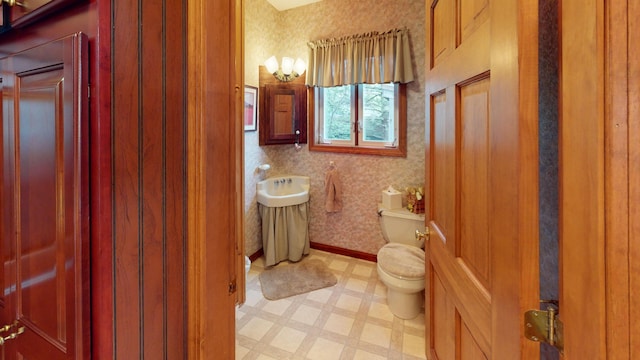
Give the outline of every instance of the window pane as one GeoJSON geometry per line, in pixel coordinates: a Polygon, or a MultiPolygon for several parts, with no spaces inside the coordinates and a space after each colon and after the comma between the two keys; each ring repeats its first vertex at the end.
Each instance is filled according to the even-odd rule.
{"type": "Polygon", "coordinates": [[[363,138],[365,141],[384,142],[386,143],[395,141],[395,109],[394,111],[395,104],[394,100],[395,84],[365,84],[363,87],[363,111],[362,124],[363,138]]]}
{"type": "Polygon", "coordinates": [[[329,140],[351,140],[351,136],[351,86],[340,86],[339,87],[323,88],[324,101],[323,105],[324,139],[329,140]]]}

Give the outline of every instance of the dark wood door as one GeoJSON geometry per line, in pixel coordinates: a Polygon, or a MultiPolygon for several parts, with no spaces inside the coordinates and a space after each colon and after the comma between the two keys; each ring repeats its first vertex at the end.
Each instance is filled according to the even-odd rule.
{"type": "Polygon", "coordinates": [[[5,340],[2,350],[6,359],[87,359],[90,350],[89,343],[88,191],[87,54],[87,38],[82,34],[77,34],[63,39],[45,44],[0,60],[2,99],[2,227],[3,291],[0,301],[0,324],[9,326],[1,336],[14,338],[5,340]]]}
{"type": "Polygon", "coordinates": [[[429,66],[426,77],[427,115],[426,177],[429,186],[427,224],[431,234],[426,250],[426,307],[427,351],[430,359],[521,359],[536,357],[537,345],[523,342],[522,311],[528,307],[538,308],[537,235],[538,228],[537,185],[538,164],[537,145],[537,1],[497,0],[429,0],[427,19],[429,66]]]}

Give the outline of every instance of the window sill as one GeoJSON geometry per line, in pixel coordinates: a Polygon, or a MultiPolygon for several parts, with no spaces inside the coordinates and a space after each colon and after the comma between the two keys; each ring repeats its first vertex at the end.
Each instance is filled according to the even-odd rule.
{"type": "Polygon", "coordinates": [[[371,155],[395,157],[406,157],[407,154],[406,147],[388,148],[381,148],[359,147],[341,146],[321,145],[314,143],[316,142],[311,141],[309,145],[309,150],[312,151],[322,152],[345,153],[356,154],[371,155]]]}

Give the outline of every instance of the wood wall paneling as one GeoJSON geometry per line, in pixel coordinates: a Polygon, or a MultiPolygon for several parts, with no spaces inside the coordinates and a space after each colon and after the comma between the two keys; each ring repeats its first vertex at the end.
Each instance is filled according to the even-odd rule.
{"type": "Polygon", "coordinates": [[[166,265],[164,276],[164,294],[166,298],[164,308],[168,315],[166,320],[165,337],[167,344],[166,354],[181,354],[186,357],[186,340],[184,336],[176,336],[176,334],[186,334],[186,288],[185,284],[186,274],[186,240],[170,241],[186,237],[186,193],[187,189],[185,176],[186,170],[186,107],[186,67],[184,56],[186,49],[186,3],[182,1],[167,1],[165,10],[163,46],[169,55],[164,58],[164,78],[163,97],[165,112],[163,126],[165,137],[163,145],[165,182],[164,187],[165,198],[164,217],[165,221],[164,258],[166,265]],[[182,121],[171,121],[166,119],[185,119],[182,121]]]}
{"type": "Polygon", "coordinates": [[[130,6],[120,3],[114,7],[113,24],[115,30],[112,35],[113,49],[113,64],[112,86],[114,90],[112,99],[113,113],[113,146],[112,150],[113,166],[113,221],[114,295],[114,327],[115,357],[143,358],[141,339],[145,333],[142,318],[141,268],[141,220],[140,197],[144,196],[140,188],[140,157],[141,145],[139,141],[140,133],[140,94],[141,90],[139,67],[132,64],[139,64],[141,57],[139,45],[138,20],[140,16],[137,2],[127,2],[130,6]]]}
{"type": "Polygon", "coordinates": [[[119,357],[186,358],[186,288],[185,277],[186,215],[186,143],[185,56],[184,19],[186,2],[162,2],[147,0],[139,2],[118,2],[114,8],[113,55],[113,131],[114,207],[115,325],[115,355],[119,357]]]}
{"type": "MultiPolygon", "coordinates": [[[[116,358],[146,357],[186,358],[186,251],[186,141],[187,2],[102,0],[88,0],[36,23],[0,37],[0,57],[40,44],[44,40],[79,31],[88,34],[90,46],[91,137],[92,331],[92,351],[95,358],[116,358]]],[[[241,53],[241,34],[229,35],[234,17],[238,26],[242,17],[230,11],[229,4],[233,3],[237,12],[241,12],[243,2],[201,2],[193,6],[201,19],[197,24],[200,33],[226,34],[219,45],[210,45],[193,69],[202,78],[207,64],[216,64],[215,71],[208,72],[199,97],[190,100],[210,104],[206,114],[216,114],[208,122],[213,132],[210,138],[229,139],[233,131],[229,121],[235,103],[230,95],[244,84],[237,75],[232,81],[229,74],[243,72],[242,62],[230,61],[231,49],[232,42],[241,53]]],[[[229,274],[235,274],[236,263],[225,256],[228,271],[217,271],[216,287],[203,286],[212,292],[197,300],[210,308],[208,334],[214,333],[216,344],[225,343],[224,347],[210,346],[209,356],[229,354],[233,351],[233,305],[227,309],[224,328],[218,327],[221,311],[215,298],[228,292],[229,274]]],[[[217,267],[216,253],[234,250],[232,228],[240,235],[241,222],[234,216],[223,214],[233,205],[241,210],[243,202],[233,195],[242,191],[224,191],[224,199],[212,200],[209,204],[229,203],[209,213],[212,236],[224,238],[208,251],[217,267]]],[[[242,161],[232,149],[241,141],[241,130],[231,142],[207,143],[215,148],[213,159],[223,159],[211,171],[214,186],[232,181],[237,188],[242,181],[227,175],[237,173],[229,164],[234,161],[238,170],[242,168],[242,161]]],[[[238,247],[239,259],[243,255],[241,243],[238,247]]],[[[216,43],[217,37],[208,37],[209,42],[216,43]]],[[[232,295],[223,297],[233,304],[232,295]]],[[[3,187],[3,198],[9,190],[3,187]]]]}

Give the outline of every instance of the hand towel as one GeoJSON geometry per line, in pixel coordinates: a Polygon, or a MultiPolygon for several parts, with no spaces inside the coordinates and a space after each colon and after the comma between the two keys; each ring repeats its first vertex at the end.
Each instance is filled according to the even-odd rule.
{"type": "Polygon", "coordinates": [[[337,212],[341,211],[342,207],[342,189],[338,171],[337,169],[333,168],[328,171],[325,176],[325,208],[327,212],[337,212]]]}

